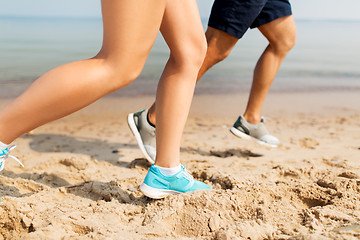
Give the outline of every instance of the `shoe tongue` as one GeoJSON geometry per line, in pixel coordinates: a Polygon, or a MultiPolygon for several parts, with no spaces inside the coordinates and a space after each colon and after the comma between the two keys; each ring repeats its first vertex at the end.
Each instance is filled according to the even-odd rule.
{"type": "Polygon", "coordinates": [[[191,175],[189,171],[187,171],[184,167],[182,172],[184,177],[190,180],[191,181],[194,179],[192,175],[191,175]]]}

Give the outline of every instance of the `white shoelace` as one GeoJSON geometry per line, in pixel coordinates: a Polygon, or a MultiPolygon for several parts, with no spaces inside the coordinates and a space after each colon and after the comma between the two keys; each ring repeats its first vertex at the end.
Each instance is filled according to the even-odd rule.
{"type": "Polygon", "coordinates": [[[0,171],[2,171],[4,167],[5,163],[5,160],[9,157],[13,159],[19,163],[23,168],[24,166],[19,159],[14,156],[10,155],[10,152],[17,146],[13,145],[11,146],[7,149],[3,150],[4,154],[0,156],[0,171]]]}
{"type": "Polygon", "coordinates": [[[184,172],[184,177],[190,181],[191,182],[195,181],[194,180],[194,179],[191,173],[188,169],[185,168],[185,166],[184,166],[185,174],[184,172]]]}

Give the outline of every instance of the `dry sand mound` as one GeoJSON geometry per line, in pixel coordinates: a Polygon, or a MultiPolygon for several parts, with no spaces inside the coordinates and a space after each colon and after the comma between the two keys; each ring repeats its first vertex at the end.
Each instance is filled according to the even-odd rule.
{"type": "Polygon", "coordinates": [[[17,197],[5,197],[0,207],[0,235],[5,239],[59,239],[60,235],[67,239],[105,239],[109,238],[120,239],[125,232],[128,239],[136,239],[137,234],[152,238],[173,238],[222,239],[316,239],[321,237],[325,239],[355,239],[360,237],[360,194],[360,182],[357,173],[345,170],[336,166],[330,167],[325,171],[317,171],[312,168],[289,169],[276,166],[270,173],[259,178],[239,182],[212,169],[205,171],[195,171],[194,175],[212,185],[214,190],[168,197],[164,200],[156,201],[145,198],[138,191],[127,186],[126,182],[86,182],[74,185],[54,188],[30,180],[26,181],[21,178],[14,179],[3,177],[2,183],[28,189],[31,193],[23,195],[16,194],[11,187],[3,190],[17,197]],[[340,226],[350,226],[341,230],[340,226]]]}

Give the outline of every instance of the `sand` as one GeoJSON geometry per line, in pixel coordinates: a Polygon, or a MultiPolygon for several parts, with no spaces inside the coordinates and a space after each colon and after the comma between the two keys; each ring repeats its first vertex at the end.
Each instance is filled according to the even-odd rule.
{"type": "MultiPolygon", "coordinates": [[[[154,97],[108,97],[77,113],[39,128],[15,141],[17,147],[12,153],[24,163],[25,169],[8,159],[5,170],[0,174],[0,239],[205,239],[360,239],[360,93],[356,91],[340,91],[336,92],[313,92],[273,93],[268,97],[264,110],[269,130],[281,140],[282,144],[277,148],[268,148],[254,142],[237,138],[229,132],[229,128],[245,107],[247,94],[230,95],[199,95],[195,97],[182,141],[181,160],[194,176],[212,186],[213,190],[166,197],[162,200],[152,200],[144,196],[138,189],[150,165],[143,157],[126,123],[126,114],[149,106],[154,97]]],[[[4,106],[9,100],[0,100],[0,107],[4,106]]]]}

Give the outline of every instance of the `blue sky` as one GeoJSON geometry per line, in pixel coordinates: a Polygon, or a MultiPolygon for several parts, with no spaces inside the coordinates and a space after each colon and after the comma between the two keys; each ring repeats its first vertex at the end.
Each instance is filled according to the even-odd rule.
{"type": "MultiPolygon", "coordinates": [[[[0,2],[0,15],[34,16],[55,16],[84,17],[100,17],[100,0],[17,0],[4,0],[0,2]]],[[[359,12],[360,6],[360,0],[290,0],[292,4],[295,18],[300,19],[343,19],[360,20],[360,16],[359,12]]],[[[213,0],[197,0],[199,5],[200,11],[202,17],[208,17],[213,0]]]]}

